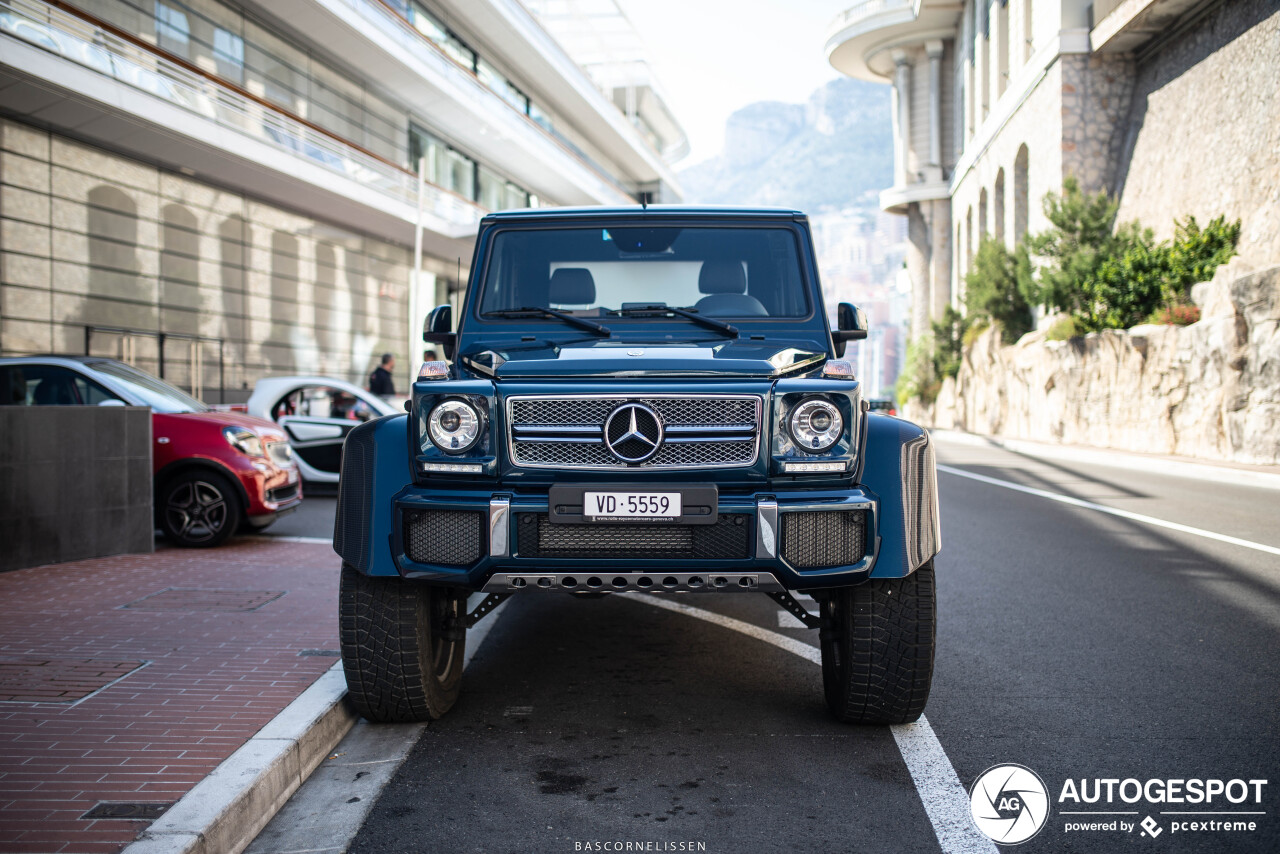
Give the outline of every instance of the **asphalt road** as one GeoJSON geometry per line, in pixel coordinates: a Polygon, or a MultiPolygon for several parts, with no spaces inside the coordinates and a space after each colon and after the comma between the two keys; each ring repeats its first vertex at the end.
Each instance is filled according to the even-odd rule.
{"type": "MultiPolygon", "coordinates": [[[[362,800],[351,828],[290,835],[320,812],[309,782],[251,850],[338,850],[358,824],[350,852],[628,850],[591,847],[628,841],[650,851],[932,851],[993,849],[974,842],[971,823],[958,840],[922,799],[930,773],[966,788],[992,765],[1017,762],[1037,772],[1049,788],[1050,818],[1025,851],[1280,851],[1280,662],[1280,555],[973,480],[968,473],[1280,548],[1280,491],[1028,458],[1000,449],[939,443],[943,551],[936,561],[939,590],[939,650],[927,719],[938,739],[940,767],[908,766],[902,730],[842,726],[827,717],[819,667],[801,655],[629,595],[585,602],[558,594],[516,596],[494,618],[467,671],[462,700],[442,722],[409,731],[358,726],[340,753],[364,748],[364,759],[329,775],[329,798],[349,787],[362,800]],[[1260,803],[1167,804],[1058,802],[1066,780],[1126,780],[1267,780],[1260,803]],[[1117,830],[1066,832],[1068,822],[1139,823],[1151,815],[1158,837],[1117,830]],[[1255,831],[1174,831],[1173,821],[1255,821],[1255,831]],[[398,753],[369,739],[407,744],[417,738],[407,760],[393,773],[398,753]],[[1260,812],[1249,816],[1169,815],[1174,811],[1260,812]],[[383,765],[378,791],[355,780],[383,765]],[[1125,815],[1067,815],[1101,810],[1125,815]]],[[[817,632],[791,627],[772,601],[759,595],[683,596],[678,600],[813,645],[817,632]]]]}

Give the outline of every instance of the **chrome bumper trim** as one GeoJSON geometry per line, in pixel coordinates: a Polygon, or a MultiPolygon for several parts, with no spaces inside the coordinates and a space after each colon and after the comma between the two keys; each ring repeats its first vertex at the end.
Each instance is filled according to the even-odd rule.
{"type": "Polygon", "coordinates": [[[769,559],[776,558],[778,553],[778,505],[775,499],[759,499],[757,506],[757,534],[756,559],[769,559]]]}
{"type": "Polygon", "coordinates": [[[489,555],[493,558],[510,558],[509,523],[509,516],[510,502],[509,497],[492,497],[489,506],[489,555]]]}

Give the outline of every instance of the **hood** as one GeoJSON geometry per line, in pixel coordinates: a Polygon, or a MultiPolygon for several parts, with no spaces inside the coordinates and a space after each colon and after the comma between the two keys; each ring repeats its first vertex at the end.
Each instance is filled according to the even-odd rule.
{"type": "Polygon", "coordinates": [[[210,410],[202,412],[174,413],[158,413],[170,418],[177,418],[208,423],[219,427],[234,426],[248,428],[262,434],[274,434],[283,436],[282,427],[268,420],[245,413],[210,410]]]}
{"type": "Polygon", "coordinates": [[[628,343],[613,340],[561,346],[542,342],[527,346],[482,351],[464,357],[461,361],[478,372],[498,379],[606,377],[677,377],[774,378],[799,372],[819,364],[826,358],[826,352],[814,349],[812,341],[788,341],[732,340],[709,345],[628,343]]]}

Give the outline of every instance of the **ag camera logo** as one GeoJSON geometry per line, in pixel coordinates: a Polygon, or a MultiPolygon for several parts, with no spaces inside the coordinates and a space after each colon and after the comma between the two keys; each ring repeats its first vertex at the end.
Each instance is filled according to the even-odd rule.
{"type": "Polygon", "coordinates": [[[1034,837],[1046,824],[1049,813],[1049,798],[1046,785],[1037,773],[1024,766],[1010,763],[993,766],[979,776],[970,789],[971,812],[974,823],[982,833],[998,843],[1008,845],[1020,844],[1034,837]]]}

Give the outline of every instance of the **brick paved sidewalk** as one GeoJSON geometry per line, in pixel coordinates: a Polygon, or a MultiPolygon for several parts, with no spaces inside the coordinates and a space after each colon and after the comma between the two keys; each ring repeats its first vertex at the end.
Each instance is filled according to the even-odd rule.
{"type": "Polygon", "coordinates": [[[0,853],[118,852],[146,828],[159,809],[116,804],[171,805],[290,703],[336,662],[338,559],[328,546],[242,540],[214,550],[168,550],[47,566],[0,574],[0,835],[0,853]],[[134,818],[92,818],[90,814],[123,813],[134,818]]]}

